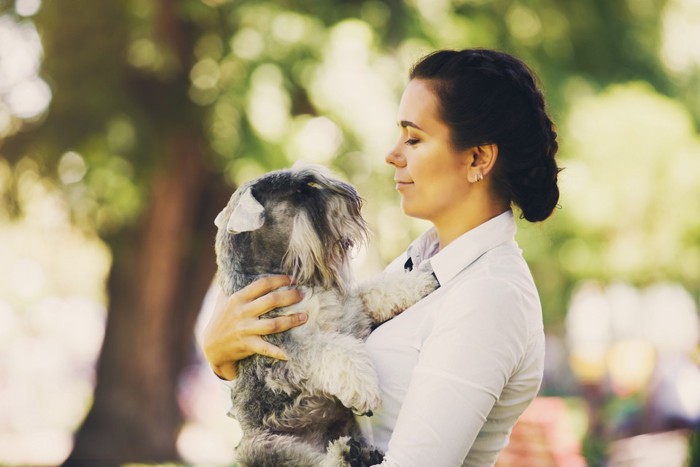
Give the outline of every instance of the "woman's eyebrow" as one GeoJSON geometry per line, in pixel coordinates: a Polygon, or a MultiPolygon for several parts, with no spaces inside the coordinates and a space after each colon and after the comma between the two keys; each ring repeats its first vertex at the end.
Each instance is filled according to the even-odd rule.
{"type": "Polygon", "coordinates": [[[399,122],[399,126],[403,128],[408,127],[412,127],[418,130],[423,131],[425,131],[424,130],[414,123],[410,121],[404,120],[403,120],[399,122]]]}

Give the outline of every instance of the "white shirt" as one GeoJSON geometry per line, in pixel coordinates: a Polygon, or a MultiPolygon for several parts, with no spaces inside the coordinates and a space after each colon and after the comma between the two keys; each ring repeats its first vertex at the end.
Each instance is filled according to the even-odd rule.
{"type": "MultiPolygon", "coordinates": [[[[366,347],[378,372],[383,404],[371,417],[357,417],[361,430],[367,441],[387,452],[382,466],[475,466],[492,465],[498,453],[507,443],[512,426],[538,392],[543,374],[544,344],[541,305],[531,274],[514,239],[516,228],[512,212],[508,211],[464,234],[439,251],[436,232],[432,228],[416,240],[406,252],[416,266],[428,259],[441,285],[438,290],[375,330],[367,340],[366,347]]],[[[402,255],[387,267],[387,271],[401,270],[408,256],[402,255]]]]}

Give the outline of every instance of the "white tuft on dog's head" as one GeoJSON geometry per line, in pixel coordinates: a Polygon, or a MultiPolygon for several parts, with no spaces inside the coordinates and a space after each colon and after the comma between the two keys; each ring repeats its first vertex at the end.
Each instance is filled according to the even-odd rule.
{"type": "MultiPolygon", "coordinates": [[[[227,231],[232,234],[251,231],[259,229],[264,223],[264,206],[253,197],[250,186],[246,186],[242,191],[233,209],[226,226],[227,231]]],[[[225,217],[226,208],[218,214],[215,220],[215,224],[218,228],[222,227],[225,217]]]]}

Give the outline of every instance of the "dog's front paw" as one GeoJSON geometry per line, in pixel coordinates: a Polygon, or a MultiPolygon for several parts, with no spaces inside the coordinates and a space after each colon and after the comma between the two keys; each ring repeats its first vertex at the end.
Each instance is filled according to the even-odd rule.
{"type": "Polygon", "coordinates": [[[320,467],[340,466],[345,467],[365,467],[380,464],[383,460],[383,453],[376,449],[365,445],[350,437],[345,436],[329,443],[327,451],[326,458],[320,467]]]}
{"type": "Polygon", "coordinates": [[[415,290],[420,297],[426,296],[437,289],[440,285],[428,261],[424,261],[420,267],[407,274],[410,279],[413,290],[415,290]]]}
{"type": "Polygon", "coordinates": [[[372,415],[373,411],[380,407],[381,403],[381,395],[377,377],[371,366],[367,366],[363,376],[359,379],[357,375],[362,373],[358,371],[345,374],[346,378],[339,378],[338,380],[342,384],[333,392],[344,406],[352,410],[355,415],[372,415]],[[351,378],[347,377],[352,374],[356,377],[351,378]]]}
{"type": "MultiPolygon", "coordinates": [[[[367,414],[380,406],[381,400],[378,377],[362,341],[350,336],[338,334],[324,336],[328,341],[328,345],[321,350],[323,357],[323,364],[312,364],[308,367],[309,373],[314,375],[314,382],[324,393],[334,396],[346,407],[358,414],[367,414]]],[[[313,355],[319,355],[317,350],[313,355]]]]}
{"type": "Polygon", "coordinates": [[[373,411],[381,406],[381,397],[378,385],[371,384],[364,388],[360,391],[343,398],[339,397],[343,405],[351,409],[355,415],[360,415],[373,416],[373,411]]]}
{"type": "Polygon", "coordinates": [[[330,441],[327,448],[325,457],[320,466],[321,467],[345,467],[349,466],[349,462],[346,458],[347,454],[346,454],[349,449],[349,445],[352,440],[349,436],[345,436],[332,441],[330,441]]]}
{"type": "Polygon", "coordinates": [[[347,443],[345,449],[343,453],[343,457],[346,462],[352,467],[358,466],[358,467],[362,466],[362,448],[359,442],[351,438],[347,443]]]}

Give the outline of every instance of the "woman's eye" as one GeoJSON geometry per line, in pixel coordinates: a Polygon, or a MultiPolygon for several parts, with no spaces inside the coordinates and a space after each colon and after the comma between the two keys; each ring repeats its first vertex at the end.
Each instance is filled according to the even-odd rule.
{"type": "Polygon", "coordinates": [[[404,144],[411,146],[416,145],[419,141],[419,139],[415,138],[410,138],[404,142],[406,143],[404,144]]]}

